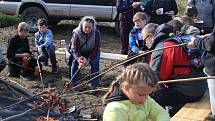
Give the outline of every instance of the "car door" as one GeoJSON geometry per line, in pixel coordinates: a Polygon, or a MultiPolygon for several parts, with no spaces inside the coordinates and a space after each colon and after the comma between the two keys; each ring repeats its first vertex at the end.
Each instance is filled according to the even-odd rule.
{"type": "Polygon", "coordinates": [[[68,0],[43,0],[46,4],[48,10],[49,16],[65,17],[69,17],[70,13],[70,2],[72,1],[68,0]]]}
{"type": "Polygon", "coordinates": [[[70,16],[81,17],[89,15],[96,17],[96,19],[105,20],[112,20],[115,13],[115,8],[116,0],[71,0],[71,9],[70,16]]]}

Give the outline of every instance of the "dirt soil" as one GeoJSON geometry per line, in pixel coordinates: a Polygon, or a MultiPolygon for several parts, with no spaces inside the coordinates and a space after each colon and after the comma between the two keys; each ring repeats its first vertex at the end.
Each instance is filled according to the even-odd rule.
{"type": "MultiPolygon", "coordinates": [[[[87,116],[92,114],[96,117],[100,117],[99,119],[101,120],[103,109],[101,98],[104,92],[99,92],[91,94],[74,95],[70,94],[68,97],[81,112],[81,114],[87,116]]],[[[55,87],[61,92],[63,90],[65,82],[70,80],[69,74],[70,76],[69,68],[66,63],[63,55],[57,55],[57,59],[60,70],[60,73],[56,75],[51,74],[51,66],[43,67],[43,79],[46,86],[50,86],[55,87]]],[[[99,26],[101,34],[101,51],[103,52],[120,53],[120,48],[119,39],[115,33],[115,29],[112,23],[100,23],[99,26]]],[[[56,48],[60,48],[60,40],[64,39],[69,44],[71,37],[72,30],[77,26],[77,22],[69,22],[62,22],[55,26],[49,28],[53,31],[56,48]]],[[[7,76],[8,72],[7,66],[0,74],[0,78],[16,81],[17,82],[35,94],[41,92],[42,88],[41,82],[39,76],[32,81],[25,81],[20,78],[11,78],[7,76]]],[[[5,28],[0,28],[0,46],[4,53],[6,53],[7,43],[9,38],[13,37],[16,33],[16,26],[13,26],[5,28]]],[[[120,70],[120,67],[106,74],[101,78],[101,82],[100,87],[105,87],[109,86],[110,82],[114,80],[120,70]]],[[[118,61],[102,60],[101,58],[100,65],[100,70],[108,68],[118,61]]],[[[80,71],[79,77],[87,76],[90,72],[89,67],[85,67],[80,71]]],[[[29,34],[29,40],[31,48],[34,47],[34,34],[29,34]]],[[[81,91],[85,91],[91,89],[87,86],[85,86],[78,90],[81,91]]],[[[51,65],[50,61],[48,65],[51,65]]]]}

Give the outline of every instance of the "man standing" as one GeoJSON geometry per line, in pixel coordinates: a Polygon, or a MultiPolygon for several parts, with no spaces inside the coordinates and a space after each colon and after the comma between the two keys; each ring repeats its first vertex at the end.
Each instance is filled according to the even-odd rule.
{"type": "Polygon", "coordinates": [[[134,14],[135,14],[135,11],[134,10],[140,7],[140,2],[134,2],[131,0],[117,0],[116,7],[117,7],[117,11],[119,14],[119,20],[120,26],[119,24],[120,32],[120,36],[121,50],[121,54],[128,54],[128,48],[129,38],[129,34],[131,30],[133,27],[133,23],[132,19],[134,14]]]}

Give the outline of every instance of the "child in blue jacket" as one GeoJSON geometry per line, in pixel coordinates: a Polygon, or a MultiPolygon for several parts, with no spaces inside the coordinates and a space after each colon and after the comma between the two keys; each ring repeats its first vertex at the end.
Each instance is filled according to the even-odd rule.
{"type": "Polygon", "coordinates": [[[35,32],[35,44],[38,51],[39,55],[38,57],[39,61],[44,63],[44,65],[48,65],[48,59],[49,57],[52,64],[52,73],[57,73],[58,71],[57,63],[55,53],[55,49],[53,36],[52,31],[47,28],[47,21],[44,19],[39,19],[37,23],[38,29],[39,30],[36,34],[35,32]]]}

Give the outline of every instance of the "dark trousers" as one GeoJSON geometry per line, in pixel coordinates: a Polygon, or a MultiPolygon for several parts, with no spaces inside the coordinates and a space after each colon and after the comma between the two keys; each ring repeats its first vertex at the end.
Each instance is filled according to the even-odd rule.
{"type": "Polygon", "coordinates": [[[162,87],[150,96],[159,104],[164,108],[169,107],[171,107],[171,109],[169,109],[170,116],[172,116],[180,110],[180,108],[182,108],[186,103],[190,103],[200,100],[202,96],[197,97],[193,97],[187,96],[179,92],[173,88],[171,88],[171,86],[168,88],[167,88],[163,86],[162,87]]]}
{"type": "Polygon", "coordinates": [[[29,61],[29,63],[27,67],[28,68],[23,68],[21,67],[23,63],[21,63],[23,62],[17,59],[10,59],[11,62],[9,62],[9,74],[10,72],[9,76],[12,77],[19,77],[21,73],[22,76],[33,76],[34,74],[34,70],[37,65],[37,63],[36,59],[31,58],[29,61]],[[16,65],[17,64],[19,65],[16,65]]]}
{"type": "Polygon", "coordinates": [[[124,21],[120,21],[120,36],[121,50],[121,54],[126,54],[127,56],[128,52],[129,40],[129,34],[133,27],[133,22],[124,21]]]}
{"type": "Polygon", "coordinates": [[[52,68],[55,68],[57,65],[56,57],[55,52],[55,46],[54,45],[50,45],[47,49],[46,47],[45,49],[41,54],[40,52],[38,58],[40,62],[43,62],[48,63],[48,59],[49,57],[52,65],[52,68]]]}

